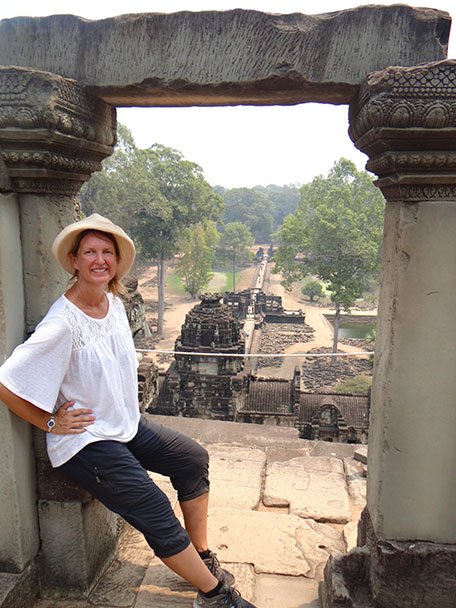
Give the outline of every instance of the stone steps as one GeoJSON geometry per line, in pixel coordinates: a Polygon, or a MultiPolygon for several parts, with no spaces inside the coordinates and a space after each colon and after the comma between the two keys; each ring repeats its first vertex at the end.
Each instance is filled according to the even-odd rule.
{"type": "MultiPolygon", "coordinates": [[[[210,455],[211,493],[208,528],[211,549],[216,552],[220,561],[236,576],[236,588],[259,608],[316,608],[320,606],[318,589],[329,554],[344,553],[352,546],[355,535],[356,521],[362,508],[365,492],[365,478],[358,468],[364,466],[352,457],[358,446],[299,440],[295,429],[193,419],[153,416],[157,421],[186,433],[205,445],[210,455]]],[[[43,600],[36,602],[35,608],[191,608],[196,591],[166,568],[152,553],[141,534],[125,524],[122,532],[118,559],[105,574],[89,597],[78,601],[43,600]]],[[[168,479],[156,474],[150,475],[165,492],[180,517],[180,511],[175,492],[168,479]]]]}

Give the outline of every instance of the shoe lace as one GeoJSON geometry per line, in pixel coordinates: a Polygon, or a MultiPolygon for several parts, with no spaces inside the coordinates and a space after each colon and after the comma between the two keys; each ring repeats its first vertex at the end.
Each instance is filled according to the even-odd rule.
{"type": "Polygon", "coordinates": [[[215,553],[212,553],[210,557],[210,571],[213,572],[217,571],[218,568],[220,568],[220,563],[218,559],[217,558],[215,553]]]}
{"type": "Polygon", "coordinates": [[[235,589],[229,586],[226,590],[226,595],[224,600],[224,604],[230,604],[229,608],[242,608],[241,600],[242,602],[241,594],[235,589]]]}

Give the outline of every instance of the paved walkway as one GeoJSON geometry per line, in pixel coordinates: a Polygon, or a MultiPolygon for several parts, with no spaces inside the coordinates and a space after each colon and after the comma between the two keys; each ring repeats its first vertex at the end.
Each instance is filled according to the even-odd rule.
{"type": "MultiPolygon", "coordinates": [[[[352,457],[357,446],[299,440],[296,429],[154,416],[156,420],[190,435],[206,446],[210,454],[211,496],[208,526],[211,549],[236,577],[236,585],[242,594],[259,608],[319,608],[318,587],[329,553],[343,552],[355,545],[356,522],[365,503],[365,480],[362,463],[352,457]]],[[[153,554],[140,534],[128,526],[123,527],[118,558],[105,574],[87,599],[76,601],[40,600],[34,608],[190,608],[196,591],[167,569],[153,554]]],[[[179,514],[179,508],[173,488],[167,479],[153,475],[167,494],[179,514]]]]}

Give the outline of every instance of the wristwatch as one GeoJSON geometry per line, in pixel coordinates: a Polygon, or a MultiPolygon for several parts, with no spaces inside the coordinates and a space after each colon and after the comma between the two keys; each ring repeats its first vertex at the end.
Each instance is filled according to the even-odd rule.
{"type": "Polygon", "coordinates": [[[51,416],[47,422],[47,432],[52,432],[52,431],[56,424],[54,417],[54,415],[51,415],[51,416]]]}

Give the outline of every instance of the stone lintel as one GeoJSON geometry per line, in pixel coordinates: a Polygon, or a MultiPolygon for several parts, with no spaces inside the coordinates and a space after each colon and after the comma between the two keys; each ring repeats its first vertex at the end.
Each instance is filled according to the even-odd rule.
{"type": "Polygon", "coordinates": [[[150,87],[145,83],[124,87],[87,87],[88,91],[101,99],[118,107],[186,107],[190,106],[205,107],[247,105],[258,106],[283,105],[294,105],[307,102],[324,103],[330,103],[336,105],[347,104],[359,88],[355,85],[343,83],[313,83],[304,78],[285,78],[274,76],[268,78],[256,80],[252,83],[204,85],[198,86],[179,83],[162,87],[158,85],[150,87]]]}
{"type": "Polygon", "coordinates": [[[57,15],[46,17],[19,17],[0,21],[0,60],[3,64],[30,67],[75,79],[99,97],[117,106],[180,106],[184,105],[293,104],[305,102],[348,103],[367,74],[391,65],[409,66],[431,61],[438,61],[446,57],[451,19],[447,12],[399,5],[387,6],[370,5],[321,15],[273,14],[250,10],[133,14],[93,21],[70,15],[57,15]]]}
{"type": "Polygon", "coordinates": [[[456,60],[447,60],[408,68],[400,67],[390,67],[382,71],[371,74],[362,85],[358,98],[350,106],[350,136],[357,147],[369,156],[366,168],[379,176],[378,185],[388,201],[399,200],[412,203],[424,200],[456,200],[456,153],[453,148],[456,135],[456,60]]]}
{"type": "Polygon", "coordinates": [[[0,158],[1,190],[28,193],[76,195],[93,172],[101,169],[101,161],[111,154],[116,140],[116,125],[115,108],[90,95],[76,82],[52,74],[24,68],[0,67],[0,158]]]}

